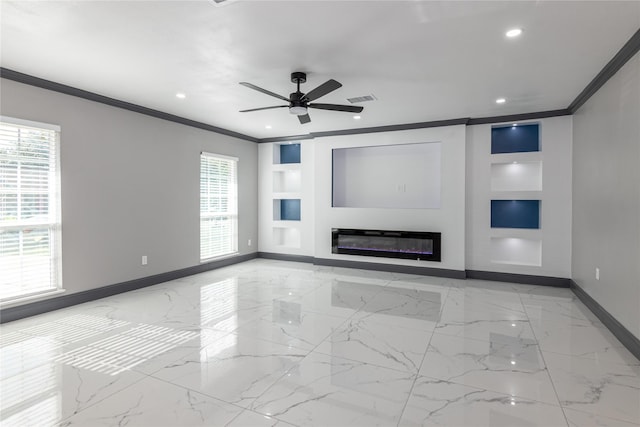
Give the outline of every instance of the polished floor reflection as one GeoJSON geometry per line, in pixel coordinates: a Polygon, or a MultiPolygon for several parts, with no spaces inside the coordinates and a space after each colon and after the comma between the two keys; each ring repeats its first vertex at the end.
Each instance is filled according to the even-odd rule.
{"type": "Polygon", "coordinates": [[[339,426],[640,426],[640,364],[569,290],[517,284],[439,278],[335,268],[259,259],[0,326],[0,425],[5,426],[339,426]]]}

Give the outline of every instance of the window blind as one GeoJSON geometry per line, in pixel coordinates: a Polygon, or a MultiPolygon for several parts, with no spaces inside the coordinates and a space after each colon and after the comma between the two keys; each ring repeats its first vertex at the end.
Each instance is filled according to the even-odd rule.
{"type": "Polygon", "coordinates": [[[200,165],[200,257],[201,261],[237,252],[237,159],[209,153],[202,153],[200,165]]]}
{"type": "Polygon", "coordinates": [[[60,209],[58,157],[58,130],[48,125],[29,125],[24,121],[9,119],[2,116],[0,124],[0,300],[4,301],[61,288],[60,271],[60,209]]]}

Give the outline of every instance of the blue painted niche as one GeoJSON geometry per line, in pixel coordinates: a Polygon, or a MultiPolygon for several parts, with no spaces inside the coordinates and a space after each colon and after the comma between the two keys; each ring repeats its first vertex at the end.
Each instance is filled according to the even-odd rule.
{"type": "Polygon", "coordinates": [[[280,199],[280,210],[281,220],[294,221],[301,221],[300,207],[301,209],[300,199],[280,199]]]}
{"type": "Polygon", "coordinates": [[[491,139],[491,154],[511,153],[522,152],[533,152],[540,151],[539,128],[538,124],[521,125],[504,127],[496,127],[492,128],[491,139]]]}
{"type": "Polygon", "coordinates": [[[301,163],[301,148],[300,144],[281,144],[280,147],[280,163],[282,164],[301,163]]]}
{"type": "Polygon", "coordinates": [[[491,200],[491,228],[509,228],[532,229],[540,229],[540,200],[491,200]]]}

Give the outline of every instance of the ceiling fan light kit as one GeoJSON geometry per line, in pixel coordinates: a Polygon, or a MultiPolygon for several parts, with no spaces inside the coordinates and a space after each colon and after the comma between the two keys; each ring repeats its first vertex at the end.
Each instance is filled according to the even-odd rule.
{"type": "Polygon", "coordinates": [[[308,109],[310,108],[353,113],[361,113],[364,107],[334,104],[312,103],[311,102],[334,91],[343,85],[332,79],[331,79],[305,94],[300,91],[300,85],[307,81],[306,74],[302,72],[293,72],[291,75],[291,81],[297,85],[297,91],[290,94],[289,99],[283,96],[246,82],[240,82],[241,85],[288,102],[288,105],[282,105],[243,110],[239,112],[250,112],[262,110],[288,107],[290,114],[297,116],[301,124],[309,123],[311,120],[308,114],[308,109]]]}
{"type": "Polygon", "coordinates": [[[302,106],[292,106],[290,107],[289,108],[289,112],[294,115],[303,115],[307,114],[308,109],[302,106]]]}

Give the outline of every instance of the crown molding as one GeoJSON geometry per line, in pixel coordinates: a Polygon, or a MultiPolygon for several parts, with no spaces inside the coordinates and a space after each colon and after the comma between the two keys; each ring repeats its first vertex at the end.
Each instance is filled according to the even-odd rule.
{"type": "Polygon", "coordinates": [[[614,75],[640,50],[640,28],[616,54],[574,100],[567,108],[573,114],[585,103],[614,75]]]}
{"type": "Polygon", "coordinates": [[[119,108],[176,123],[212,132],[253,142],[258,142],[258,139],[250,136],[229,130],[164,112],[102,95],[55,82],[1,67],[0,68],[0,77],[21,83],[77,97],[119,108]]]}
{"type": "Polygon", "coordinates": [[[539,119],[559,116],[572,115],[635,55],[640,49],[640,28],[574,100],[567,108],[554,110],[509,115],[474,118],[462,118],[403,124],[339,130],[320,132],[314,132],[307,134],[265,138],[258,138],[160,111],[105,96],[48,80],[0,67],[0,77],[26,84],[105,104],[161,119],[257,143],[286,142],[307,140],[324,137],[398,131],[457,125],[476,125],[539,119]]]}

